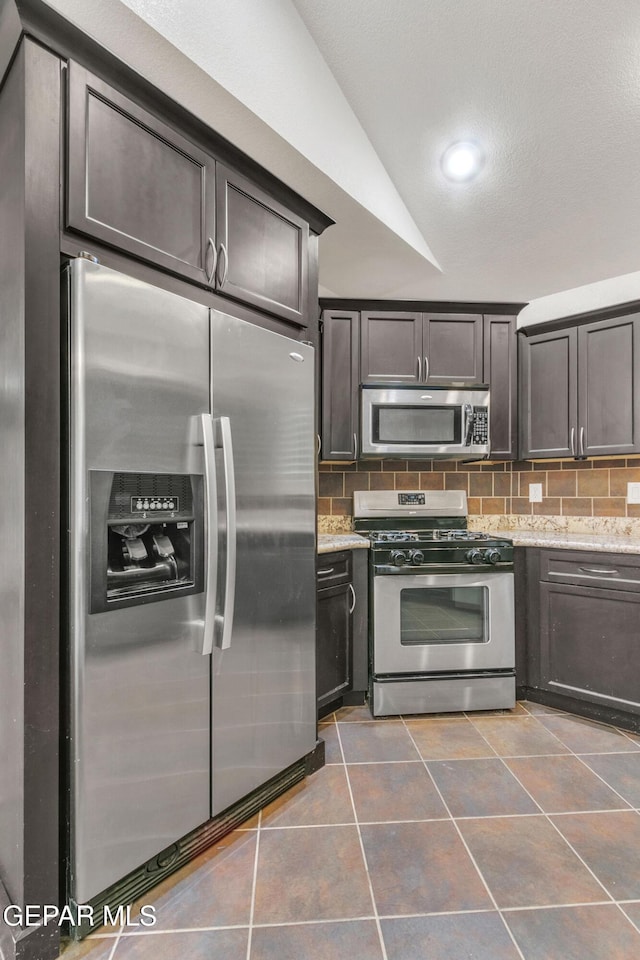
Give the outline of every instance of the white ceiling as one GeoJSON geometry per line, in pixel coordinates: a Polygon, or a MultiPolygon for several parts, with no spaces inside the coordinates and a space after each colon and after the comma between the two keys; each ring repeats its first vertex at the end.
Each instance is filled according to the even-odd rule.
{"type": "Polygon", "coordinates": [[[189,0],[46,0],[336,220],[320,239],[320,279],[324,293],[345,296],[524,301],[640,269],[640,0],[440,0],[189,0]],[[440,173],[439,156],[451,141],[472,138],[482,143],[488,160],[474,184],[448,184],[440,173]]]}
{"type": "MultiPolygon", "coordinates": [[[[443,271],[388,290],[387,296],[526,300],[640,268],[640,2],[633,0],[412,0],[293,0],[307,26],[443,271]],[[448,184],[439,170],[439,159],[448,142],[473,138],[484,145],[488,161],[478,181],[470,184],[448,184]]],[[[350,289],[347,264],[339,292],[365,295],[365,289],[350,289]]]]}

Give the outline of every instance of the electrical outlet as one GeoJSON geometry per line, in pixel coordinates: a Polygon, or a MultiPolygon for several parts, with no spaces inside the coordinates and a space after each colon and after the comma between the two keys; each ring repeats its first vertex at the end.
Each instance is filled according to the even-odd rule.
{"type": "Polygon", "coordinates": [[[529,502],[534,503],[540,503],[543,501],[542,488],[542,483],[533,483],[529,485],[529,502]]]}
{"type": "Polygon", "coordinates": [[[627,485],[627,504],[640,504],[640,482],[629,482],[627,485]]]}

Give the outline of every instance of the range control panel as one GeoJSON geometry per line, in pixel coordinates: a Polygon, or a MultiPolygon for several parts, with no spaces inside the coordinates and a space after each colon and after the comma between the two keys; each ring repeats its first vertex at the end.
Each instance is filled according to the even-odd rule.
{"type": "Polygon", "coordinates": [[[413,493],[400,493],[398,496],[398,503],[401,505],[425,505],[426,501],[424,493],[417,492],[413,493]]]}
{"type": "Polygon", "coordinates": [[[131,509],[132,514],[146,513],[148,511],[160,512],[165,511],[174,512],[180,509],[178,497],[164,497],[160,496],[148,497],[140,497],[130,497],[131,509]]]}

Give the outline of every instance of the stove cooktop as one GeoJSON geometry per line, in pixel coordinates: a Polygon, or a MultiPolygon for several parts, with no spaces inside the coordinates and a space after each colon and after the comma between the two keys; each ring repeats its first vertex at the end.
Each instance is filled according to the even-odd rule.
{"type": "Polygon", "coordinates": [[[466,542],[485,541],[494,539],[491,534],[463,529],[435,529],[431,530],[377,530],[371,531],[366,534],[374,544],[381,544],[403,542],[448,542],[461,541],[466,542]]]}

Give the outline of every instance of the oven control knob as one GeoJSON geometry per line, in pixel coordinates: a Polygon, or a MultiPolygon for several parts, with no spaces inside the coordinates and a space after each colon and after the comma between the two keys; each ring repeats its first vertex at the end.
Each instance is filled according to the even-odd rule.
{"type": "Polygon", "coordinates": [[[419,550],[411,550],[410,553],[410,560],[413,565],[421,565],[424,561],[424,555],[423,551],[419,550]]]}
{"type": "Polygon", "coordinates": [[[466,554],[466,558],[467,562],[474,564],[481,564],[486,562],[484,552],[476,548],[469,550],[466,554]]]}
{"type": "Polygon", "coordinates": [[[390,560],[391,558],[391,563],[397,566],[403,566],[407,561],[407,555],[405,551],[399,550],[395,550],[391,552],[390,560]]]}
{"type": "Polygon", "coordinates": [[[494,565],[498,563],[502,559],[499,550],[495,549],[488,549],[485,554],[487,562],[494,565]]]}

